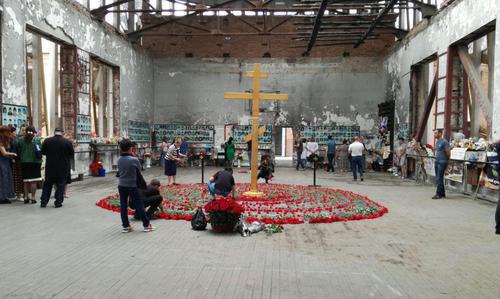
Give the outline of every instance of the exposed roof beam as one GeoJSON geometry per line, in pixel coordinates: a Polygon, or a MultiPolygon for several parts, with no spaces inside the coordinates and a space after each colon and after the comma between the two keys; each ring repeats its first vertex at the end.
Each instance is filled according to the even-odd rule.
{"type": "MultiPolygon", "coordinates": [[[[128,37],[134,37],[139,35],[150,30],[157,28],[178,20],[201,13],[207,11],[205,8],[203,8],[193,12],[185,15],[181,17],[177,17],[169,18],[159,23],[146,27],[140,29],[132,32],[128,33],[128,37]]],[[[215,8],[222,7],[233,2],[238,1],[236,0],[229,0],[213,6],[210,8],[215,8]]]]}
{"type": "Polygon", "coordinates": [[[311,35],[311,37],[307,46],[306,52],[308,53],[312,48],[313,47],[321,25],[321,19],[324,14],[324,13],[329,2],[329,0],[322,0],[321,4],[318,10],[311,35]]]}
{"type": "Polygon", "coordinates": [[[94,17],[101,21],[103,21],[105,17],[105,16],[108,12],[108,9],[123,4],[130,2],[130,0],[122,0],[112,3],[108,4],[92,10],[90,12],[94,17]]]}
{"type": "Polygon", "coordinates": [[[437,13],[438,10],[436,6],[431,4],[423,3],[422,1],[414,0],[406,0],[409,2],[413,2],[416,7],[421,11],[423,19],[424,18],[429,18],[433,16],[437,13]]]}
{"type": "Polygon", "coordinates": [[[389,0],[389,2],[384,9],[380,11],[378,15],[374,20],[372,24],[359,40],[355,43],[354,48],[357,48],[375,28],[377,25],[382,19],[393,7],[399,0],[389,0]]]}

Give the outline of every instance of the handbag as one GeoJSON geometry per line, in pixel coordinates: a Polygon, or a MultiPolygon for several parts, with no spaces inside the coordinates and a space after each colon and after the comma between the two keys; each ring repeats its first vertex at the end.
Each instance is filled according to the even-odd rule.
{"type": "Polygon", "coordinates": [[[138,189],[143,189],[143,190],[147,189],[147,184],[139,169],[137,169],[136,172],[137,177],[136,181],[138,189]]]}

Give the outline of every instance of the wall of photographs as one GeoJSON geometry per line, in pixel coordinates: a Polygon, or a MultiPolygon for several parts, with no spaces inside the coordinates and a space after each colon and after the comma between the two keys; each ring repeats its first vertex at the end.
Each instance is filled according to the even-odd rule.
{"type": "MultiPolygon", "coordinates": [[[[237,125],[233,127],[233,135],[234,141],[236,144],[241,143],[239,144],[246,143],[243,138],[247,135],[251,134],[252,129],[252,125],[237,125]]],[[[263,134],[259,136],[259,144],[271,144],[272,142],[272,126],[268,125],[266,125],[266,129],[264,133],[263,134]]]]}
{"type": "Polygon", "coordinates": [[[27,106],[12,105],[6,104],[1,105],[2,113],[2,125],[11,125],[17,128],[27,124],[28,110],[27,106]]]}
{"type": "Polygon", "coordinates": [[[212,147],[214,140],[214,132],[215,128],[214,125],[192,125],[170,124],[155,124],[154,129],[156,133],[156,140],[159,145],[162,141],[162,139],[165,135],[170,143],[174,138],[178,137],[187,136],[189,144],[203,144],[203,147],[212,147]]]}
{"type": "Polygon", "coordinates": [[[77,117],[76,139],[77,143],[89,143],[91,140],[91,120],[89,115],[84,115],[78,114],[77,117]]]}
{"type": "Polygon", "coordinates": [[[306,127],[301,127],[300,131],[301,133],[301,137],[308,139],[314,137],[317,143],[321,145],[325,145],[329,135],[332,135],[333,139],[338,143],[342,143],[343,139],[347,139],[350,143],[354,137],[360,135],[360,126],[308,126],[306,127]]]}
{"type": "Polygon", "coordinates": [[[144,143],[148,143],[150,142],[151,134],[149,123],[145,122],[135,121],[128,121],[128,136],[132,141],[144,143]]]}

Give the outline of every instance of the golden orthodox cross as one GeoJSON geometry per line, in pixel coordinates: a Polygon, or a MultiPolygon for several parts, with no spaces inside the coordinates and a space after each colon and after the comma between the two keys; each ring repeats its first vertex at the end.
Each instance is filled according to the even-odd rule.
{"type": "Polygon", "coordinates": [[[258,191],[257,186],[257,169],[258,147],[258,139],[259,131],[263,131],[261,127],[259,130],[259,100],[288,100],[288,94],[280,94],[260,93],[260,78],[268,78],[268,73],[260,71],[260,64],[254,64],[254,71],[246,71],[246,77],[253,78],[253,92],[228,92],[224,93],[224,98],[227,99],[252,100],[252,129],[251,138],[252,142],[251,153],[251,179],[250,190],[244,193],[244,195],[254,197],[264,197],[263,193],[258,191]]]}

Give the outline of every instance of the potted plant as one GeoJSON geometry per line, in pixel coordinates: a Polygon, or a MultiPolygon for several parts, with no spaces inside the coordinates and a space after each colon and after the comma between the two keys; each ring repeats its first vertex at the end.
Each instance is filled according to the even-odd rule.
{"type": "Polygon", "coordinates": [[[243,206],[242,206],[232,199],[224,198],[220,198],[210,202],[205,206],[205,210],[208,214],[209,218],[209,221],[213,231],[223,233],[232,232],[235,226],[239,220],[241,215],[245,210],[243,206]]]}

